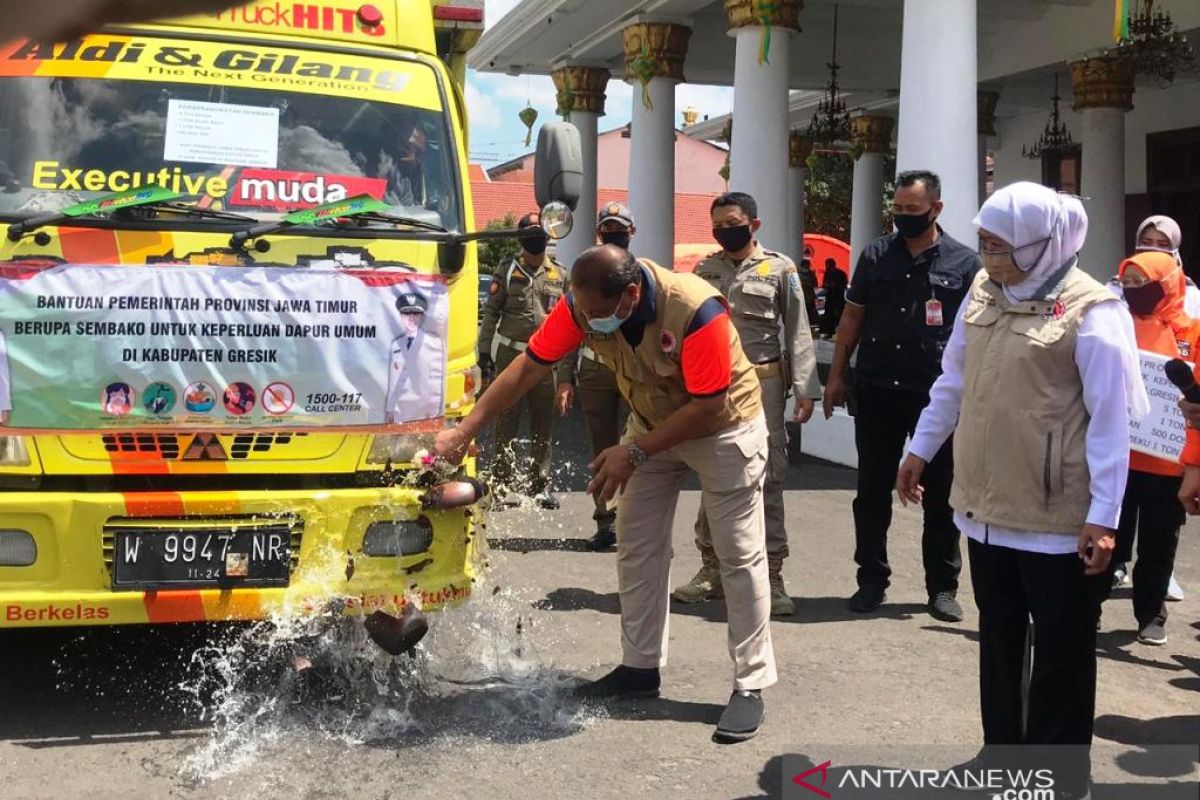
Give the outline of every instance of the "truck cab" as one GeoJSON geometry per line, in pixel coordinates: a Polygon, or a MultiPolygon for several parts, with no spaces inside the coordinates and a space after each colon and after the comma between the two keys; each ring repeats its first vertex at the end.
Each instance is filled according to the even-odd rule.
{"type": "MultiPolygon", "coordinates": [[[[410,474],[438,431],[470,411],[479,379],[475,358],[479,282],[471,226],[462,58],[482,27],[482,3],[420,0],[281,2],[268,0],[209,14],[103,30],[66,43],[15,41],[0,47],[0,235],[0,280],[78,265],[171,269],[246,270],[248,275],[300,270],[412,275],[444,287],[446,317],[441,413],[416,425],[382,427],[290,426],[284,418],[253,426],[177,424],[160,413],[166,404],[219,417],[229,398],[204,368],[159,381],[150,366],[95,389],[125,384],[129,392],[102,399],[145,423],[48,427],[18,425],[17,386],[10,410],[0,408],[0,454],[0,628],[250,619],[321,610],[334,597],[347,613],[439,607],[468,598],[475,573],[475,510],[425,508],[410,474]],[[386,211],[367,221],[286,223],[290,216],[366,197],[386,211]],[[152,188],[170,193],[172,200],[90,213],[63,214],[152,188]],[[229,542],[246,550],[248,560],[229,557],[229,542]]],[[[46,378],[40,395],[24,394],[24,404],[48,403],[89,368],[31,326],[6,329],[8,355],[46,378]]],[[[295,370],[299,381],[327,377],[330,392],[290,398],[296,405],[354,396],[335,364],[308,363],[295,370]]],[[[152,336],[112,328],[77,328],[77,347],[150,348],[152,336]]],[[[71,325],[115,319],[107,309],[71,311],[71,325]]],[[[116,281],[100,297],[123,293],[116,281]]],[[[255,347],[252,331],[235,337],[255,347]]]]}

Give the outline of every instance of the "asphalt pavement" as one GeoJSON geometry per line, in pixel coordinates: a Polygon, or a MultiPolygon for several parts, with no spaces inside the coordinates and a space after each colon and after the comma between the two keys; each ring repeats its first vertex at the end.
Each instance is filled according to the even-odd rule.
{"type": "MultiPolygon", "coordinates": [[[[563,508],[553,513],[524,507],[490,515],[486,571],[469,605],[437,617],[417,659],[393,660],[371,649],[353,622],[281,632],[254,625],[216,629],[198,626],[0,633],[0,799],[253,798],[399,800],[466,798],[749,798],[781,796],[785,753],[815,765],[849,744],[869,752],[898,744],[934,746],[970,755],[980,740],[976,686],[977,618],[966,577],[960,595],[968,617],[962,624],[939,623],[927,615],[920,571],[919,513],[897,506],[889,553],[896,573],[887,605],[871,616],[852,615],[843,604],[853,587],[852,471],[809,461],[791,469],[786,500],[792,555],[784,571],[798,614],[772,623],[781,682],[765,693],[768,720],[759,738],[729,747],[710,742],[711,729],[728,697],[731,675],[721,603],[674,608],[662,699],[587,708],[570,699],[572,685],[610,669],[620,654],[614,555],[586,553],[581,544],[591,530],[591,500],[579,491],[585,479],[582,430],[577,417],[560,426],[563,508]],[[289,669],[298,653],[310,657],[326,676],[325,682],[300,687],[289,669]]],[[[1167,647],[1137,645],[1127,590],[1109,602],[1100,635],[1096,741],[1106,747],[1137,751],[1153,744],[1200,744],[1200,527],[1191,522],[1183,533],[1176,573],[1190,596],[1172,606],[1167,647]]],[[[675,583],[689,578],[700,563],[690,537],[699,497],[693,487],[681,495],[673,531],[675,583]]],[[[1114,757],[1117,768],[1095,797],[1155,797],[1131,760],[1114,757]]],[[[1194,761],[1161,780],[1196,781],[1194,761]]]]}

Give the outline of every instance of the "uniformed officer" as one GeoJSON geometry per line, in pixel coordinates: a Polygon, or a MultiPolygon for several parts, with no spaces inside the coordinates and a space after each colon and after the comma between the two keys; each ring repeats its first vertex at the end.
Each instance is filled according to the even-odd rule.
{"type": "Polygon", "coordinates": [[[392,341],[390,352],[390,367],[386,408],[387,423],[435,418],[443,413],[444,376],[442,370],[442,343],[427,323],[428,299],[415,290],[404,292],[397,298],[396,305],[402,321],[403,333],[392,341]]]}
{"type": "MultiPolygon", "coordinates": [[[[568,356],[558,366],[558,391],[557,404],[561,415],[566,416],[574,400],[577,388],[587,427],[592,458],[619,442],[628,417],[628,407],[620,393],[612,370],[600,362],[592,348],[582,347],[577,355],[568,356]]],[[[636,229],[631,211],[621,203],[604,204],[599,213],[596,234],[601,244],[611,244],[628,251],[636,229]]],[[[588,549],[595,551],[609,550],[616,545],[616,510],[598,495],[594,496],[596,531],[588,541],[588,549]]]]}
{"type": "Polygon", "coordinates": [[[433,451],[439,456],[458,463],[481,427],[549,375],[552,365],[586,344],[613,370],[632,412],[622,442],[602,452],[590,465],[596,473],[587,490],[608,500],[617,495],[618,564],[623,664],[602,678],[579,687],[576,694],[589,698],[658,697],[667,644],[672,523],[681,486],[692,471],[698,475],[720,564],[728,614],[728,646],[735,667],[733,691],[713,737],[720,742],[745,740],[755,735],[764,717],[761,690],[777,681],[769,627],[770,603],[764,540],[761,486],[766,466],[767,432],[759,384],[729,317],[727,301],[695,275],[680,275],[636,258],[612,244],[587,249],[572,266],[570,294],[556,306],[523,353],[498,376],[460,425],[439,434],[433,451]]]}
{"type": "MultiPolygon", "coordinates": [[[[849,610],[859,613],[873,612],[884,602],[892,571],[887,560],[887,535],[892,517],[892,493],[906,438],[912,435],[922,410],[929,402],[929,390],[941,372],[942,356],[959,308],[981,263],[976,251],[950,237],[935,222],[942,208],[940,178],[929,171],[911,171],[898,174],[892,209],[897,233],[882,238],[863,249],[854,272],[836,337],[835,351],[823,401],[825,417],[845,401],[845,379],[851,355],[857,347],[855,439],[859,459],[857,493],[853,502],[858,589],[848,602],[849,610]]],[[[946,441],[924,471],[922,552],[930,614],[943,621],[961,621],[962,609],[956,598],[961,562],[959,536],[949,503],[953,469],[951,442],[946,441]]]]}
{"type": "MultiPolygon", "coordinates": [[[[795,421],[802,423],[810,420],[816,400],[821,394],[810,327],[799,272],[789,257],[764,249],[753,236],[761,227],[755,200],[748,194],[732,191],[716,198],[711,207],[713,234],[722,249],[709,255],[694,270],[728,299],[736,329],[747,356],[759,378],[769,435],[769,455],[764,498],[772,615],[791,615],[795,609],[782,578],[782,564],[788,553],[782,483],[788,468],[785,416],[788,391],[795,395],[795,421]]],[[[720,568],[712,544],[708,520],[702,503],[694,530],[703,565],[695,577],[672,594],[680,602],[693,603],[721,596],[720,568]]]]}
{"type": "MultiPolygon", "coordinates": [[[[479,365],[486,372],[495,368],[500,372],[526,350],[530,337],[561,297],[564,290],[563,268],[545,254],[548,238],[543,232],[540,236],[522,237],[520,255],[497,272],[489,288],[489,298],[483,310],[479,341],[479,365]],[[493,363],[493,341],[495,345],[495,358],[493,363]]],[[[513,473],[516,459],[513,447],[518,435],[523,406],[528,409],[530,420],[530,457],[532,464],[525,489],[543,508],[557,509],[560,503],[550,490],[551,445],[550,432],[554,411],[555,387],[553,376],[549,374],[544,381],[533,388],[523,402],[515,405],[498,419],[494,433],[497,451],[492,464],[492,475],[499,485],[512,489],[513,473]]],[[[540,215],[535,212],[523,216],[517,225],[519,229],[540,228],[540,215]]]]}

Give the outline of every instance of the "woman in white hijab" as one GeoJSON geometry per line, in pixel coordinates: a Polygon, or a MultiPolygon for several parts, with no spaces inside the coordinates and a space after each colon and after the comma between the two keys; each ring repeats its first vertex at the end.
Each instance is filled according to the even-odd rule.
{"type": "Polygon", "coordinates": [[[1131,317],[1118,299],[1076,265],[1088,226],[1081,201],[1032,183],[1016,183],[994,193],[976,218],[984,267],[961,308],[944,355],[942,376],[934,385],[896,485],[903,502],[919,502],[923,490],[919,484],[924,465],[953,433],[955,472],[951,501],[957,526],[967,535],[975,598],[980,614],[981,712],[985,745],[1091,743],[1096,681],[1096,631],[1128,472],[1129,414],[1144,415],[1149,405],[1140,375],[1131,317]],[[1036,648],[1026,725],[1022,726],[1021,671],[1028,617],[1033,616],[1036,648]]]}
{"type": "MultiPolygon", "coordinates": [[[[1173,255],[1179,265],[1183,266],[1180,251],[1182,243],[1182,231],[1177,222],[1170,217],[1163,215],[1155,215],[1147,218],[1139,225],[1135,239],[1136,243],[1135,252],[1154,251],[1163,252],[1173,255]]],[[[1194,318],[1200,318],[1200,290],[1189,276],[1185,296],[1185,313],[1194,318]]]]}

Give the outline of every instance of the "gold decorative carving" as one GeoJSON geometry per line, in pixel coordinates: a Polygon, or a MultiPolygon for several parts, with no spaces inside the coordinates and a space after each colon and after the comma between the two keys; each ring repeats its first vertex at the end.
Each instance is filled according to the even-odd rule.
{"type": "Polygon", "coordinates": [[[789,167],[794,168],[806,168],[808,159],[812,153],[814,145],[813,139],[801,131],[792,131],[789,137],[789,167]]]}
{"type": "Polygon", "coordinates": [[[977,131],[979,135],[990,136],[997,136],[995,125],[997,104],[1000,96],[998,92],[989,90],[982,90],[977,92],[977,131]]]}
{"type": "Polygon", "coordinates": [[[683,66],[692,32],[690,28],[672,23],[648,22],[638,22],[622,30],[625,59],[625,79],[647,83],[654,77],[665,77],[684,82],[683,66]]]}
{"type": "Polygon", "coordinates": [[[1122,58],[1111,56],[1079,60],[1070,64],[1074,94],[1074,110],[1079,111],[1091,108],[1116,108],[1128,111],[1133,108],[1133,101],[1135,70],[1131,62],[1122,58]]]}
{"type": "Polygon", "coordinates": [[[799,16],[804,7],[804,0],[723,0],[728,20],[728,27],[730,31],[743,27],[768,25],[782,29],[799,30],[799,16]]]}
{"type": "Polygon", "coordinates": [[[895,122],[893,117],[880,115],[865,115],[851,118],[851,144],[857,152],[877,153],[884,153],[889,151],[895,122]]]}
{"type": "Polygon", "coordinates": [[[603,116],[605,112],[606,87],[611,75],[609,70],[604,68],[577,66],[565,66],[555,70],[550,74],[557,91],[557,113],[567,118],[572,111],[588,112],[603,116]]]}

